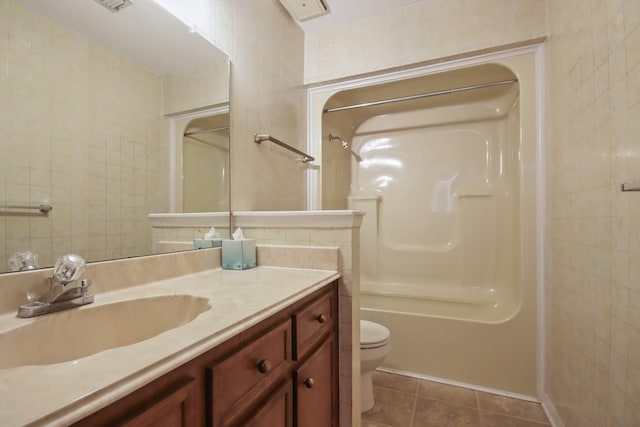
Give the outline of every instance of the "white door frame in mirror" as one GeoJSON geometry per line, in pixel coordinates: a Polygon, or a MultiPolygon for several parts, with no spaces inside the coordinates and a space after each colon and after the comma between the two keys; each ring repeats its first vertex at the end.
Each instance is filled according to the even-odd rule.
{"type": "Polygon", "coordinates": [[[229,105],[223,105],[193,112],[183,113],[170,116],[169,119],[169,153],[170,157],[169,190],[169,213],[181,213],[183,204],[182,195],[182,163],[183,159],[182,154],[183,135],[190,121],[200,118],[229,113],[229,105]]]}

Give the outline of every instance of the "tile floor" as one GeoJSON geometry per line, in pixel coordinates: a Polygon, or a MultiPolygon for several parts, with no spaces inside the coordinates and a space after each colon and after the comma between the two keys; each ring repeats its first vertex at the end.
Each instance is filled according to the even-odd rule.
{"type": "Polygon", "coordinates": [[[542,427],[550,425],[541,405],[537,403],[435,382],[380,371],[376,371],[373,376],[375,405],[370,411],[362,413],[362,427],[529,427],[542,427]]]}

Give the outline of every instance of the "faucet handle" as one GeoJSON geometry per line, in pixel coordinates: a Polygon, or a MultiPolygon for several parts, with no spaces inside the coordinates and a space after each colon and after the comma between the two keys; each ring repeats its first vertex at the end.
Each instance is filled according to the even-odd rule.
{"type": "Polygon", "coordinates": [[[79,279],[85,270],[86,264],[84,259],[80,256],[76,254],[67,254],[58,258],[54,266],[53,277],[58,282],[65,284],[79,279]]]}

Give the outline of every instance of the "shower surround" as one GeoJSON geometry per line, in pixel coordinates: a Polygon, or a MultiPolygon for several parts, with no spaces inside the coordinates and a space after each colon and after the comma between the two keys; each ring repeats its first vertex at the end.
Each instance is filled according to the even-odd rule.
{"type": "Polygon", "coordinates": [[[424,70],[421,75],[367,85],[356,83],[345,89],[330,88],[312,93],[312,108],[323,107],[321,118],[314,114],[314,129],[321,129],[322,154],[315,201],[325,209],[345,208],[366,212],[361,229],[360,316],[382,324],[391,329],[392,349],[385,363],[385,368],[532,397],[537,396],[538,333],[537,210],[538,143],[536,105],[535,48],[493,58],[451,65],[446,69],[424,70]],[[336,135],[350,143],[348,151],[327,136],[336,135]],[[367,106],[330,112],[333,108],[360,104],[367,106]]]}

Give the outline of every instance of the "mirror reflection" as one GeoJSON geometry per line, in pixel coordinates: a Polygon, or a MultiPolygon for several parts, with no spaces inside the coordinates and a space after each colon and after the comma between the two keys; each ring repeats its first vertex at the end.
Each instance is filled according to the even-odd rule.
{"type": "Polygon", "coordinates": [[[229,210],[229,186],[228,182],[229,166],[229,114],[228,112],[192,120],[183,135],[182,154],[182,187],[183,195],[182,212],[220,212],[229,210]],[[206,191],[203,191],[202,183],[208,183],[206,191]]]}
{"type": "Polygon", "coordinates": [[[14,268],[50,267],[61,254],[72,252],[80,253],[88,262],[150,254],[154,251],[148,214],[175,211],[228,211],[228,131],[187,135],[178,146],[172,132],[180,117],[196,117],[186,121],[182,133],[228,126],[229,59],[214,46],[152,0],[140,0],[113,14],[94,1],[0,0],[0,115],[0,271],[9,271],[9,261],[16,253],[28,251],[37,256],[37,262],[29,255],[26,262],[13,260],[14,268]],[[185,158],[185,202],[180,206],[172,206],[172,184],[178,171],[172,167],[177,158],[185,158]],[[204,199],[200,200],[186,183],[194,180],[212,180],[199,183],[204,199]],[[50,211],[38,209],[42,205],[52,207],[50,211]],[[177,152],[186,147],[187,153],[177,152]]]}

